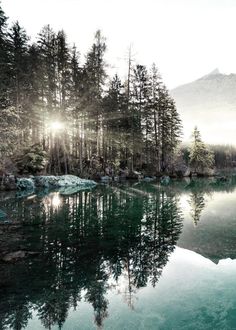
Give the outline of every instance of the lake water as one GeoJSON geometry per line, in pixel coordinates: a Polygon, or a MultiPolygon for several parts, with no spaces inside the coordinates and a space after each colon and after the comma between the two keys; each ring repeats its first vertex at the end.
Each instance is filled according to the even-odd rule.
{"type": "Polygon", "coordinates": [[[11,193],[0,194],[0,209],[7,213],[8,219],[0,218],[0,329],[71,329],[125,329],[129,330],[136,329],[175,329],[215,329],[236,329],[236,177],[231,177],[229,181],[224,183],[216,183],[214,179],[202,179],[175,181],[165,188],[157,183],[126,183],[107,186],[99,184],[94,190],[79,192],[68,196],[68,191],[52,192],[40,191],[36,194],[22,196],[11,193]],[[4,257],[15,251],[23,251],[25,257],[3,263],[4,257]]]}

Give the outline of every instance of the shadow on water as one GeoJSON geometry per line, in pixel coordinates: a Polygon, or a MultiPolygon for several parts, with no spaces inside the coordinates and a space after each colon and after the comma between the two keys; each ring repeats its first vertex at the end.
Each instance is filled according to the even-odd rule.
{"type": "Polygon", "coordinates": [[[167,187],[162,187],[157,183],[140,183],[129,185],[99,186],[92,191],[83,191],[70,196],[63,196],[58,192],[43,192],[26,197],[10,195],[1,197],[0,208],[10,216],[10,222],[0,225],[0,329],[22,329],[27,326],[29,320],[35,312],[44,328],[49,329],[56,324],[61,329],[66,319],[70,308],[77,308],[83,299],[93,307],[95,324],[102,328],[103,321],[108,315],[108,304],[107,293],[125,273],[127,281],[127,287],[123,297],[132,309],[132,299],[136,290],[146,286],[149,282],[153,287],[157,284],[170,255],[174,250],[182,230],[183,218],[179,202],[180,192],[188,192],[193,206],[193,219],[197,224],[204,206],[204,192],[210,193],[214,191],[233,191],[236,183],[234,178],[229,182],[222,184],[207,180],[198,180],[194,182],[178,181],[167,187]],[[5,258],[15,251],[21,251],[24,257],[13,261],[5,258]]]}

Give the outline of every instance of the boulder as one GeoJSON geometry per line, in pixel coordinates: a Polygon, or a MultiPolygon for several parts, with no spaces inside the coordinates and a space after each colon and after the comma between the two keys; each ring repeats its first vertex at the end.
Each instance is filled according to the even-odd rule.
{"type": "Polygon", "coordinates": [[[35,186],[38,187],[45,188],[49,188],[50,186],[57,187],[58,185],[59,177],[57,176],[35,176],[34,178],[35,186]]]}
{"type": "Polygon", "coordinates": [[[142,181],[147,182],[151,182],[155,180],[156,179],[155,175],[154,177],[144,177],[142,180],[142,181]]]}
{"type": "Polygon", "coordinates": [[[21,190],[34,190],[35,188],[35,184],[32,178],[18,178],[16,184],[18,189],[21,190]]]}
{"type": "Polygon", "coordinates": [[[3,211],[0,209],[0,220],[3,219],[5,219],[7,216],[7,214],[3,211]]]}
{"type": "Polygon", "coordinates": [[[74,187],[78,186],[83,187],[87,187],[96,186],[97,184],[96,182],[92,180],[82,179],[76,176],[72,175],[62,175],[64,176],[60,176],[58,181],[57,183],[59,187],[68,187],[66,186],[74,187]]]}
{"type": "Polygon", "coordinates": [[[108,176],[103,176],[99,179],[104,183],[107,183],[111,181],[112,181],[112,177],[108,176]]]}
{"type": "Polygon", "coordinates": [[[48,188],[67,187],[78,187],[78,186],[82,188],[92,187],[96,185],[96,182],[92,180],[82,179],[76,176],[72,175],[65,175],[61,176],[36,176],[34,179],[36,187],[48,188]]]}
{"type": "Polygon", "coordinates": [[[168,176],[162,176],[160,179],[160,183],[163,185],[168,185],[170,182],[170,177],[168,176]]]}

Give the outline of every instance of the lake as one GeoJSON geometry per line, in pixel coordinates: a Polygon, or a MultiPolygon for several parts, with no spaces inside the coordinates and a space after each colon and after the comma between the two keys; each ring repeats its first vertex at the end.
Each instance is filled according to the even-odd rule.
{"type": "Polygon", "coordinates": [[[157,182],[127,182],[111,185],[99,185],[92,190],[82,191],[44,191],[28,194],[0,193],[0,209],[8,215],[0,219],[0,329],[71,329],[136,329],[175,329],[221,329],[236,329],[236,177],[232,176],[227,182],[220,182],[213,179],[176,180],[167,186],[162,186],[157,182]]]}

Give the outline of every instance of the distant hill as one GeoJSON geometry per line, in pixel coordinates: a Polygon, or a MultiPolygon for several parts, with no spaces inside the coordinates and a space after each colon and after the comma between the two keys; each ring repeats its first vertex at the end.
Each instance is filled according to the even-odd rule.
{"type": "Polygon", "coordinates": [[[215,70],[199,79],[190,83],[178,87],[172,90],[171,94],[174,98],[183,122],[184,128],[184,140],[188,140],[195,125],[197,125],[200,130],[205,141],[209,143],[232,144],[236,145],[236,74],[230,74],[228,75],[220,73],[218,69],[215,70]]]}

